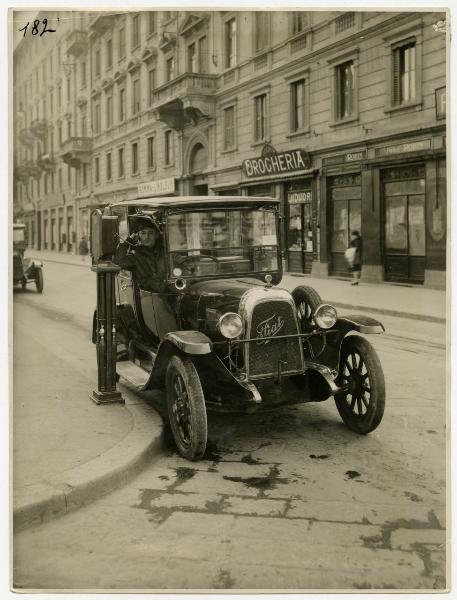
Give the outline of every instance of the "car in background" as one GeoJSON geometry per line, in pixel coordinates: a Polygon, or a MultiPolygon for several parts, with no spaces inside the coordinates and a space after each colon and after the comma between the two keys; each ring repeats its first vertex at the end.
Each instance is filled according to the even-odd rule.
{"type": "Polygon", "coordinates": [[[43,271],[43,265],[41,261],[25,257],[25,250],[27,246],[25,224],[17,223],[13,223],[13,286],[21,286],[24,290],[29,283],[34,283],[36,287],[36,291],[41,294],[44,286],[43,271]]]}

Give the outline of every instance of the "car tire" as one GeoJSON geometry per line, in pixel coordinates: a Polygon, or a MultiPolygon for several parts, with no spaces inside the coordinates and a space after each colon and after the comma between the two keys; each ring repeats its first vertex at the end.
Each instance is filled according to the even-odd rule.
{"type": "Polygon", "coordinates": [[[27,285],[27,280],[25,279],[24,278],[21,282],[21,286],[22,290],[25,290],[27,285]]]}
{"type": "Polygon", "coordinates": [[[307,333],[313,330],[315,324],[314,323],[313,316],[314,312],[321,303],[322,305],[322,299],[316,290],[309,286],[299,286],[292,291],[292,296],[297,307],[298,318],[302,329],[302,333],[307,333]]]}
{"type": "Polygon", "coordinates": [[[207,417],[203,391],[198,373],[192,361],[187,357],[173,355],[168,365],[166,375],[166,397],[169,420],[175,442],[181,455],[185,458],[192,461],[201,459],[205,453],[207,440],[207,417]]]}
{"type": "Polygon", "coordinates": [[[344,338],[341,349],[339,374],[337,380],[338,385],[351,385],[350,390],[335,396],[335,402],[339,413],[343,421],[349,429],[360,434],[367,434],[374,430],[380,423],[384,414],[385,402],[385,382],[382,367],[376,351],[366,339],[357,335],[351,335],[344,338]]]}
{"type": "Polygon", "coordinates": [[[37,268],[35,284],[36,282],[36,289],[37,293],[41,294],[43,291],[44,285],[43,274],[42,269],[38,269],[37,268]]]}

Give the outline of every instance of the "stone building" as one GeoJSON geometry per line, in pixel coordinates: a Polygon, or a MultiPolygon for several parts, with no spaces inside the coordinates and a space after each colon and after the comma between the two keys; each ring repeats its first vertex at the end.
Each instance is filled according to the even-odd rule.
{"type": "Polygon", "coordinates": [[[28,224],[30,246],[72,252],[82,235],[89,235],[89,214],[93,207],[141,195],[230,194],[272,195],[281,198],[286,270],[332,276],[346,275],[344,256],[350,230],[359,229],[364,240],[363,278],[368,281],[396,281],[444,287],[446,262],[446,14],[435,12],[265,12],[259,11],[95,12],[60,11],[47,18],[57,32],[43,37],[37,51],[32,36],[23,39],[14,52],[15,162],[15,204],[18,217],[28,224]]]}

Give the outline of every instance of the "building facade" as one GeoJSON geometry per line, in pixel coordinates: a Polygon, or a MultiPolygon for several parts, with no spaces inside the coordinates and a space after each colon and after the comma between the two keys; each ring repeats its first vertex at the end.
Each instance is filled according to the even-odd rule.
{"type": "Polygon", "coordinates": [[[92,208],[141,195],[275,195],[281,199],[285,266],[288,271],[345,277],[344,253],[351,230],[359,230],[364,241],[362,277],[368,281],[393,281],[444,287],[446,263],[446,14],[434,12],[316,12],[209,11],[88,13],[66,11],[52,15],[56,30],[30,59],[32,38],[25,38],[14,52],[15,154],[15,204],[17,215],[28,225],[30,246],[74,252],[80,237],[89,235],[89,215],[92,208]]]}

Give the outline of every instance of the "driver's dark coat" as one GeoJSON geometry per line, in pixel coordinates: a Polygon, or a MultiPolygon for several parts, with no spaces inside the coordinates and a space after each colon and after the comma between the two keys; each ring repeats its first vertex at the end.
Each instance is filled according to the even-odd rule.
{"type": "Polygon", "coordinates": [[[162,251],[158,243],[152,248],[148,248],[140,245],[130,246],[124,242],[118,245],[114,258],[114,262],[124,269],[134,272],[137,280],[141,288],[149,291],[160,292],[166,290],[166,269],[162,251]]]}

